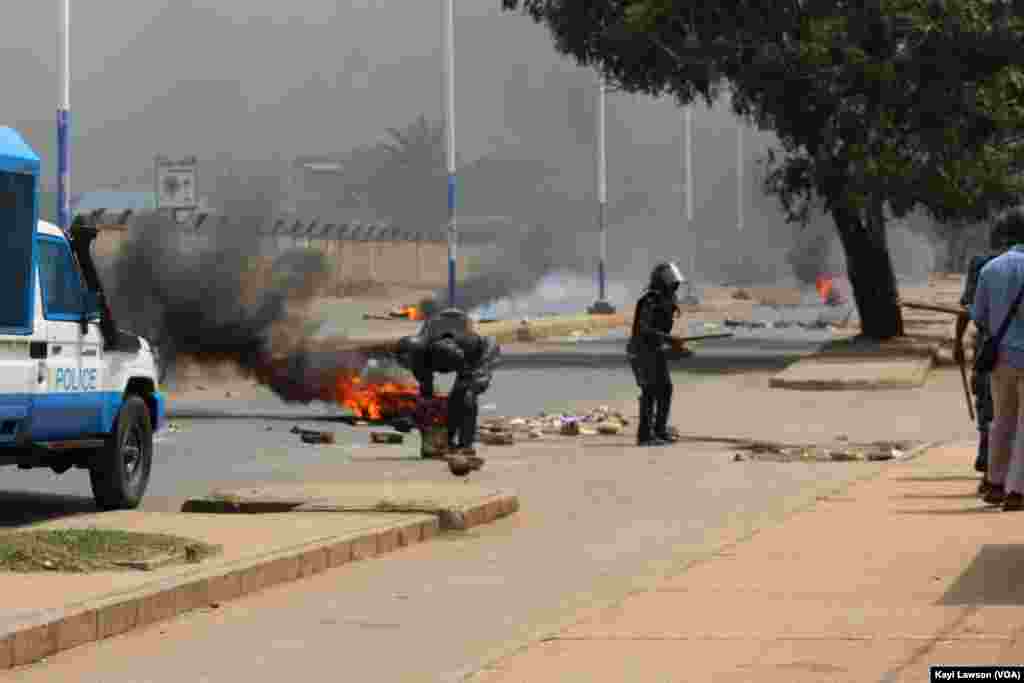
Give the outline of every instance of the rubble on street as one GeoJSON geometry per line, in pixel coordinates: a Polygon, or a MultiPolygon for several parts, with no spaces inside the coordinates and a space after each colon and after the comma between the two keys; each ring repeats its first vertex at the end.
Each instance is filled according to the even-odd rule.
{"type": "Polygon", "coordinates": [[[292,428],[291,433],[299,435],[303,443],[316,445],[317,444],[332,444],[336,441],[334,432],[306,430],[296,426],[292,428]]]}
{"type": "Polygon", "coordinates": [[[567,436],[620,435],[630,423],[622,413],[603,406],[586,413],[576,414],[551,414],[543,413],[535,417],[492,417],[481,420],[480,437],[482,443],[494,445],[512,445],[516,440],[527,439],[538,439],[548,436],[567,436]]]}
{"type": "Polygon", "coordinates": [[[809,444],[805,445],[783,444],[761,441],[737,442],[737,451],[732,457],[733,462],[753,461],[776,462],[877,462],[907,459],[919,444],[908,442],[891,442],[885,441],[856,444],[844,439],[838,439],[841,443],[834,446],[809,444]]]}

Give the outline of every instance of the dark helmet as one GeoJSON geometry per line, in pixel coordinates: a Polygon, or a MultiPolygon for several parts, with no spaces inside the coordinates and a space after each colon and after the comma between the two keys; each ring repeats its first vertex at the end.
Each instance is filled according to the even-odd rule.
{"type": "Polygon", "coordinates": [[[420,334],[403,337],[398,341],[397,348],[397,356],[399,364],[407,368],[411,368],[413,359],[426,351],[429,345],[428,339],[420,334]]]}
{"type": "Polygon", "coordinates": [[[446,334],[440,338],[431,342],[428,350],[430,361],[430,366],[433,371],[443,373],[456,372],[462,368],[465,360],[465,354],[452,336],[446,334]]]}
{"type": "Polygon", "coordinates": [[[657,265],[651,273],[650,288],[654,290],[668,294],[675,294],[681,285],[686,281],[677,265],[673,262],[665,262],[657,265]]]}
{"type": "Polygon", "coordinates": [[[448,308],[429,318],[421,328],[419,334],[424,336],[432,342],[446,336],[450,336],[460,339],[471,333],[472,329],[471,321],[465,312],[456,308],[448,308]]]}

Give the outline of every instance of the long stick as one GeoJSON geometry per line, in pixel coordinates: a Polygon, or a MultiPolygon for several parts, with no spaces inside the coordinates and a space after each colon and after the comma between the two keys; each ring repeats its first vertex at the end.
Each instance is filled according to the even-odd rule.
{"type": "Polygon", "coordinates": [[[706,340],[731,338],[735,335],[731,333],[722,333],[718,334],[713,334],[683,337],[673,337],[674,341],[681,343],[706,340]]]}
{"type": "Polygon", "coordinates": [[[960,316],[966,313],[966,309],[959,307],[946,305],[912,301],[900,300],[900,305],[906,308],[931,311],[960,316]]]}
{"type": "Polygon", "coordinates": [[[959,366],[961,374],[964,391],[969,414],[971,421],[976,421],[971,394],[967,377],[965,364],[962,361],[959,366]]]}

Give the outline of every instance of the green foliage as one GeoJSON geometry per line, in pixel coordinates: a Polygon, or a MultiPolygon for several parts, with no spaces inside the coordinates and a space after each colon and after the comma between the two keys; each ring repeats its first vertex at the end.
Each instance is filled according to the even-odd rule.
{"type": "Polygon", "coordinates": [[[1024,21],[1015,6],[1000,11],[1001,4],[982,0],[874,0],[866,3],[808,2],[769,3],[735,0],[706,3],[696,0],[502,0],[506,9],[523,11],[550,28],[558,48],[584,64],[597,65],[624,90],[655,95],[670,94],[683,104],[700,97],[710,101],[726,84],[733,93],[733,109],[780,139],[766,183],[794,220],[806,220],[811,206],[865,211],[870,198],[881,199],[898,216],[920,208],[941,221],[978,220],[1019,201],[1024,190],[1018,175],[1024,156],[1018,132],[1024,117],[1024,21]]]}

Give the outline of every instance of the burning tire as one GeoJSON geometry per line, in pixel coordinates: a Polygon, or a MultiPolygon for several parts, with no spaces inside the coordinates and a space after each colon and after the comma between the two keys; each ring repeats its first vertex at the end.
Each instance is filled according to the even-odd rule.
{"type": "Polygon", "coordinates": [[[94,454],[89,470],[92,489],[96,503],[103,510],[132,509],[138,507],[147,488],[152,466],[153,444],[152,422],[145,401],[137,395],[128,395],[125,400],[118,415],[114,432],[107,440],[105,446],[94,454]]]}

